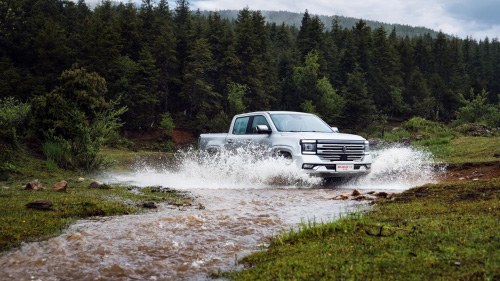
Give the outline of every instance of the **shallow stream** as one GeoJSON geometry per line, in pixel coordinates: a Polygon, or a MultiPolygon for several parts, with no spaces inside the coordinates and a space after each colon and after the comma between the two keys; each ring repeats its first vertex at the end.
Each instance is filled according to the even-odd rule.
{"type": "Polygon", "coordinates": [[[370,175],[359,180],[325,187],[320,180],[303,174],[284,159],[269,159],[251,152],[229,153],[211,157],[189,150],[178,154],[175,165],[161,165],[149,166],[139,163],[132,171],[124,173],[110,173],[102,176],[102,180],[112,183],[120,182],[140,186],[158,185],[186,191],[196,199],[193,206],[179,208],[162,204],[158,210],[144,214],[101,218],[80,221],[59,236],[45,241],[29,243],[0,256],[0,280],[205,280],[213,272],[237,268],[237,260],[249,253],[264,248],[272,236],[308,221],[330,221],[344,214],[368,207],[364,202],[331,200],[337,195],[349,192],[354,188],[362,190],[385,190],[400,191],[422,183],[434,181],[435,175],[431,157],[428,153],[406,147],[393,147],[373,152],[376,156],[370,175]]]}

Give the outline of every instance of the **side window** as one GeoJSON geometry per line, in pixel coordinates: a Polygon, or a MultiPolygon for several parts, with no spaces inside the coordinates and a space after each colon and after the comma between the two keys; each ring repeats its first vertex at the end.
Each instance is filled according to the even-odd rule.
{"type": "Polygon", "coordinates": [[[259,125],[266,125],[269,127],[270,127],[269,124],[264,116],[260,115],[257,115],[253,117],[251,129],[251,134],[255,134],[257,133],[256,128],[259,125]]]}
{"type": "Polygon", "coordinates": [[[246,133],[246,132],[250,117],[242,117],[236,119],[234,124],[233,131],[232,133],[236,135],[241,135],[246,133]]]}

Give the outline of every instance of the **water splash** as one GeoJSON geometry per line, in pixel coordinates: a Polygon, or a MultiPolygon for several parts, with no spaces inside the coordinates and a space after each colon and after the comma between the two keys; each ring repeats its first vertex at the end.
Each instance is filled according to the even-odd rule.
{"type": "Polygon", "coordinates": [[[174,163],[169,165],[159,165],[155,167],[138,163],[134,168],[134,172],[129,173],[114,174],[104,181],[113,182],[127,182],[141,186],[158,185],[171,187],[179,189],[245,189],[266,188],[270,186],[275,186],[287,188],[300,187],[311,187],[321,183],[321,179],[309,176],[288,159],[280,157],[270,157],[268,150],[253,146],[247,146],[233,151],[225,150],[213,154],[191,148],[176,153],[174,163]]]}
{"type": "Polygon", "coordinates": [[[423,184],[436,182],[438,176],[441,171],[436,171],[433,156],[430,152],[419,148],[408,146],[397,145],[377,150],[372,152],[374,159],[370,173],[367,175],[347,183],[344,187],[352,186],[356,188],[365,189],[404,190],[423,184]]]}
{"type": "MultiPolygon", "coordinates": [[[[104,181],[111,182],[125,182],[141,186],[158,185],[180,189],[248,189],[278,187],[284,188],[305,187],[316,187],[322,184],[322,179],[308,175],[288,159],[277,157],[270,157],[268,150],[253,146],[238,149],[234,151],[225,150],[212,154],[191,148],[178,152],[175,156],[175,162],[167,165],[145,165],[141,162],[137,163],[131,173],[112,174],[104,181]]],[[[437,173],[434,168],[433,156],[430,152],[413,147],[398,145],[372,151],[374,160],[370,174],[355,179],[341,185],[346,188],[377,189],[402,190],[415,186],[436,181],[437,173]]]]}

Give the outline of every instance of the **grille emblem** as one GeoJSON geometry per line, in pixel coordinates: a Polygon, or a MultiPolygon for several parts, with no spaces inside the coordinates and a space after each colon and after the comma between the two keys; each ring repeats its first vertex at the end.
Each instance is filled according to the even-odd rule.
{"type": "Polygon", "coordinates": [[[343,153],[345,154],[347,150],[345,145],[344,147],[343,145],[343,153]]]}

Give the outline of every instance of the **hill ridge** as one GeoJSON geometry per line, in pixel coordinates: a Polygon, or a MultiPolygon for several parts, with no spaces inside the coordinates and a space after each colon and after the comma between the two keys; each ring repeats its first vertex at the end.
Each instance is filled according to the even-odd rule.
{"type": "MultiPolygon", "coordinates": [[[[435,38],[439,32],[429,28],[420,26],[413,26],[404,24],[388,23],[373,20],[363,19],[372,29],[379,28],[381,25],[389,34],[395,27],[397,36],[402,37],[408,36],[411,38],[421,36],[428,34],[432,37],[435,38]]],[[[284,11],[259,10],[265,18],[267,22],[272,23],[280,24],[284,23],[291,26],[300,27],[302,18],[304,13],[284,11]]],[[[336,15],[321,15],[309,13],[312,16],[318,16],[323,23],[326,30],[330,30],[332,23],[335,18],[338,20],[340,27],[350,29],[362,18],[358,18],[336,15]]],[[[211,12],[217,12],[224,18],[235,20],[240,10],[222,9],[224,10],[210,11],[206,10],[200,11],[203,15],[207,15],[211,12]]]]}

